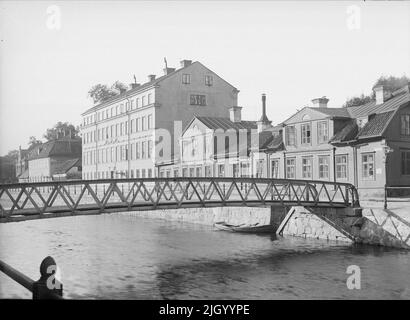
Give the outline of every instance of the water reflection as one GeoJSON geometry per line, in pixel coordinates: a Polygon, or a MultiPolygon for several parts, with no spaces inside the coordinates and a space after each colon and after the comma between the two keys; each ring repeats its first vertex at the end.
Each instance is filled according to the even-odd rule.
{"type": "MultiPolygon", "coordinates": [[[[52,219],[0,225],[0,258],[6,261],[33,278],[37,278],[39,262],[47,255],[55,257],[62,270],[65,295],[70,298],[85,299],[208,299],[339,299],[343,298],[352,299],[362,298],[369,299],[387,298],[410,299],[410,254],[406,251],[379,247],[294,238],[285,238],[266,235],[248,235],[214,231],[212,227],[192,224],[146,219],[127,214],[107,215],[52,219]],[[346,288],[346,267],[353,264],[360,266],[362,273],[362,290],[352,291],[346,288]]],[[[0,298],[15,297],[29,298],[31,294],[0,273],[0,298]]]]}

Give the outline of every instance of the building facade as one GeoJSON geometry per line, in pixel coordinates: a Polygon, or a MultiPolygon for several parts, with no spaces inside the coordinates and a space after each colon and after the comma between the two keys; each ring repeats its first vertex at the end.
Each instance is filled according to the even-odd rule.
{"type": "Polygon", "coordinates": [[[51,181],[57,179],[61,179],[63,174],[65,179],[67,177],[67,173],[73,174],[71,178],[81,178],[81,174],[74,174],[74,172],[81,172],[81,166],[79,166],[81,157],[81,139],[74,139],[68,138],[66,139],[54,140],[38,145],[31,150],[28,157],[28,181],[33,182],[51,181]]]}
{"type": "Polygon", "coordinates": [[[228,116],[230,107],[237,105],[238,90],[199,62],[193,63],[189,60],[182,60],[180,69],[164,68],[164,75],[158,78],[154,75],[148,76],[148,82],[142,85],[132,84],[130,90],[121,93],[117,96],[88,110],[82,114],[83,120],[80,128],[83,141],[83,179],[139,177],[153,177],[158,175],[158,167],[177,161],[180,155],[178,140],[181,135],[183,127],[187,125],[194,115],[200,115],[228,116]]]}

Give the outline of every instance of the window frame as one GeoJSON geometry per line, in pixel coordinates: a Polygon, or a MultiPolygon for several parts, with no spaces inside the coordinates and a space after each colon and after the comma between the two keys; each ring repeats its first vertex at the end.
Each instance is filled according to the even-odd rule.
{"type": "Polygon", "coordinates": [[[313,156],[303,156],[302,159],[302,179],[313,179],[313,156]],[[309,175],[311,176],[305,176],[305,168],[310,168],[309,175]],[[307,160],[309,160],[309,164],[307,164],[303,163],[307,160]]]}
{"type": "Polygon", "coordinates": [[[328,143],[329,139],[329,125],[327,120],[317,121],[317,143],[320,144],[324,144],[328,143]],[[326,135],[321,135],[321,129],[320,131],[321,125],[325,125],[326,129],[326,135]],[[322,136],[326,138],[327,139],[321,139],[322,136]]]}
{"type": "Polygon", "coordinates": [[[301,123],[301,145],[304,146],[310,146],[312,142],[312,126],[311,122],[301,123]],[[305,130],[306,136],[305,138],[304,135],[304,128],[308,126],[309,127],[309,131],[305,130]],[[307,132],[309,132],[309,136],[307,136],[307,132]],[[307,143],[307,139],[309,140],[307,143]],[[306,140],[306,142],[303,141],[306,140]]]}
{"type": "Polygon", "coordinates": [[[330,163],[330,156],[328,155],[319,155],[318,158],[318,175],[319,179],[325,179],[329,180],[330,176],[330,169],[329,171],[330,163]],[[326,177],[321,175],[322,172],[324,172],[324,170],[321,170],[321,167],[325,166],[325,164],[321,164],[321,159],[326,159],[327,161],[326,165],[327,169],[327,175],[326,177]]]}
{"type": "Polygon", "coordinates": [[[286,167],[286,179],[296,179],[296,158],[294,157],[290,158],[286,158],[286,163],[285,161],[286,167]],[[289,172],[291,172],[287,169],[292,168],[293,168],[293,176],[291,177],[289,176],[289,172]],[[293,164],[291,165],[288,164],[288,161],[293,161],[293,164]]]}
{"type": "Polygon", "coordinates": [[[361,153],[361,170],[362,175],[361,175],[363,180],[375,180],[376,176],[375,167],[375,152],[364,152],[366,153],[361,153]],[[366,173],[370,172],[369,166],[366,170],[364,165],[368,165],[366,166],[372,165],[373,173],[372,175],[367,175],[366,173]],[[364,161],[364,157],[368,157],[370,156],[372,157],[372,161],[364,161]]]}
{"type": "Polygon", "coordinates": [[[410,114],[401,114],[400,117],[400,134],[401,136],[410,137],[410,114]],[[404,123],[404,127],[403,125],[404,123]]]}
{"type": "MultiPolygon", "coordinates": [[[[348,154],[338,154],[340,155],[335,155],[335,169],[336,179],[347,180],[349,176],[349,161],[348,154]],[[339,177],[338,175],[339,171],[338,170],[338,166],[344,166],[346,167],[345,174],[347,176],[343,177],[339,177]],[[344,157],[346,158],[346,162],[342,162],[338,163],[338,159],[342,158],[344,157]]],[[[340,172],[342,172],[341,170],[340,172]]]]}

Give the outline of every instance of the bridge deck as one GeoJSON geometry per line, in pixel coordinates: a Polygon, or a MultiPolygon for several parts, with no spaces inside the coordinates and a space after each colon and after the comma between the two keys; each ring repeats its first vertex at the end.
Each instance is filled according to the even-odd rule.
{"type": "Polygon", "coordinates": [[[275,179],[237,178],[148,178],[141,179],[89,180],[65,181],[0,185],[0,222],[7,222],[31,219],[76,215],[96,214],[125,211],[168,209],[200,207],[243,206],[255,206],[259,207],[276,206],[335,207],[358,206],[358,199],[357,190],[350,184],[315,181],[275,179]]]}

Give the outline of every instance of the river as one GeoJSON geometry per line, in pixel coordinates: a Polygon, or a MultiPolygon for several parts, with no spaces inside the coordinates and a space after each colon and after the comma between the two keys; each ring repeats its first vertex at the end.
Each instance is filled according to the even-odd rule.
{"type": "MultiPolygon", "coordinates": [[[[268,235],[235,234],[216,230],[209,226],[144,218],[127,213],[92,216],[82,216],[0,224],[0,259],[34,279],[38,279],[40,261],[48,255],[53,256],[59,265],[66,298],[85,299],[311,299],[410,299],[410,252],[403,250],[289,237],[278,238],[268,235]],[[358,265],[361,271],[361,290],[349,290],[346,285],[347,275],[346,270],[349,265],[358,265]]],[[[31,298],[31,293],[0,272],[0,298],[31,298]]]]}

